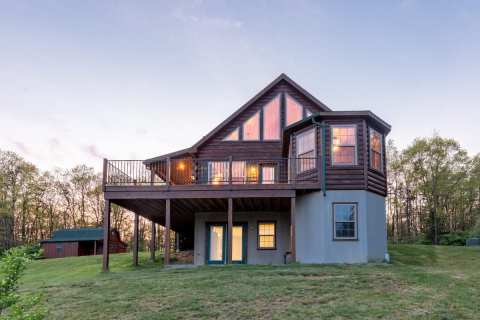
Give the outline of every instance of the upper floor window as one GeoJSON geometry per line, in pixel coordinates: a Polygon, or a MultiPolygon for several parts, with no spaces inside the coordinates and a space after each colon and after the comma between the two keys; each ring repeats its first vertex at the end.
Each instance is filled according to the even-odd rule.
{"type": "Polygon", "coordinates": [[[244,122],[243,127],[243,140],[259,140],[260,136],[260,111],[258,111],[246,121],[244,122]]]}
{"type": "Polygon", "coordinates": [[[357,238],[357,203],[334,203],[333,206],[334,235],[334,239],[348,239],[352,240],[357,238]]]}
{"type": "Polygon", "coordinates": [[[315,168],[315,147],[316,143],[315,134],[315,129],[313,128],[296,135],[296,147],[297,169],[297,173],[301,173],[315,168]]]}
{"type": "Polygon", "coordinates": [[[280,140],[280,96],[278,96],[272,100],[267,104],[263,108],[263,140],[280,140]]]}
{"type": "Polygon", "coordinates": [[[237,128],[234,130],[228,135],[222,140],[224,141],[238,141],[239,139],[239,128],[237,128]]]}
{"type": "Polygon", "coordinates": [[[370,129],[370,164],[372,168],[379,171],[383,171],[383,167],[382,163],[383,157],[383,136],[378,132],[371,128],[370,129]]]}
{"type": "Polygon", "coordinates": [[[331,130],[332,138],[332,165],[356,165],[356,147],[357,143],[356,134],[356,125],[333,125],[331,130]]]}
{"type": "Polygon", "coordinates": [[[303,108],[301,104],[300,104],[295,100],[287,94],[286,95],[286,110],[285,108],[286,115],[286,119],[285,123],[287,127],[288,126],[294,123],[303,119],[303,108]]]}

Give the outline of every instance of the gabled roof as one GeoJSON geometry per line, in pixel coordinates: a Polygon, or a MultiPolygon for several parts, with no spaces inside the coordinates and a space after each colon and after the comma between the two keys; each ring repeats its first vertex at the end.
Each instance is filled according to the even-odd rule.
{"type": "Polygon", "coordinates": [[[286,74],[282,73],[274,80],[243,105],[231,115],[206,135],[203,137],[191,147],[189,148],[163,155],[145,160],[144,163],[150,163],[164,160],[169,157],[173,157],[191,154],[196,152],[199,147],[232,121],[239,115],[253,104],[266,93],[282,81],[286,82],[314,103],[321,109],[325,111],[331,111],[331,109],[312,95],[289,77],[286,74]]]}
{"type": "Polygon", "coordinates": [[[76,229],[60,229],[54,232],[51,239],[41,241],[41,243],[54,242],[67,242],[86,241],[103,240],[103,228],[78,228],[76,229]]]}

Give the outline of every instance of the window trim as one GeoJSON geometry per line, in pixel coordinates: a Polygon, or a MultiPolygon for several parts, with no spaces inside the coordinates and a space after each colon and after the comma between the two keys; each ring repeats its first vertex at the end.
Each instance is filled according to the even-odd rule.
{"type": "Polygon", "coordinates": [[[309,127],[295,134],[295,152],[296,166],[295,170],[297,175],[307,173],[317,169],[317,134],[316,127],[309,127]],[[303,170],[304,171],[299,171],[299,167],[298,163],[301,155],[308,153],[309,152],[305,152],[301,154],[298,153],[298,137],[304,135],[306,135],[310,133],[310,131],[313,131],[314,141],[313,155],[314,165],[311,169],[303,170]]]}
{"type": "Polygon", "coordinates": [[[358,241],[358,202],[332,202],[332,232],[333,230],[332,239],[334,241],[358,241]],[[336,226],[335,207],[337,205],[354,205],[355,207],[355,217],[354,221],[355,225],[354,231],[355,233],[354,237],[337,237],[336,232],[336,226]]]}
{"type": "Polygon", "coordinates": [[[356,124],[331,124],[330,127],[330,164],[332,167],[335,166],[341,167],[356,166],[358,165],[358,125],[356,124]],[[350,147],[354,146],[355,150],[354,151],[354,163],[344,164],[346,163],[335,163],[334,160],[334,151],[333,153],[334,145],[333,141],[334,137],[333,132],[334,128],[352,128],[352,126],[355,130],[355,145],[343,145],[340,147],[350,147]]]}
{"type": "MultiPolygon", "coordinates": [[[[277,250],[277,221],[275,220],[258,220],[257,223],[257,246],[257,250],[277,250]],[[260,224],[273,224],[274,226],[274,236],[273,234],[274,240],[274,246],[272,247],[260,247],[260,227],[259,229],[260,224]]],[[[262,235],[265,236],[267,235],[262,235]]]]}
{"type": "Polygon", "coordinates": [[[371,127],[369,127],[368,142],[369,140],[369,168],[383,174],[384,172],[384,146],[383,148],[384,140],[384,136],[380,132],[376,130],[371,127]],[[372,157],[374,150],[373,152],[371,140],[372,133],[377,133],[380,137],[380,169],[374,168],[373,165],[373,157],[372,157]]]}

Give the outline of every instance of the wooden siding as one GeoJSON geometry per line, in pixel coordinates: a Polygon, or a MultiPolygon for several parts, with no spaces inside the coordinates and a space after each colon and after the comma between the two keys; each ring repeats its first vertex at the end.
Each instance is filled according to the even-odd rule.
{"type": "Polygon", "coordinates": [[[77,256],[78,254],[78,242],[57,242],[55,243],[51,242],[49,243],[43,243],[42,246],[44,252],[44,256],[47,258],[58,258],[70,256],[77,256]],[[62,249],[57,251],[57,247],[62,249]]]}
{"type": "MultiPolygon", "coordinates": [[[[282,157],[282,146],[280,140],[276,141],[223,141],[223,138],[227,136],[231,131],[238,127],[241,127],[243,123],[260,110],[270,101],[279,95],[283,92],[288,94],[305,107],[309,109],[313,112],[318,112],[323,111],[316,104],[286,82],[282,81],[267,92],[248,108],[240,114],[207,141],[198,148],[196,157],[208,159],[226,158],[231,155],[237,159],[248,158],[252,159],[257,157],[260,159],[282,157]]],[[[281,108],[281,124],[283,129],[285,119],[284,102],[282,97],[281,108]]]]}

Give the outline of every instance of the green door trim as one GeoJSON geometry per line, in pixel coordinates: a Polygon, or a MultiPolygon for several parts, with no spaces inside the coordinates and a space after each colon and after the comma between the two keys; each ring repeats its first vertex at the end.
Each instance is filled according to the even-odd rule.
{"type": "MultiPolygon", "coordinates": [[[[227,223],[221,222],[206,222],[206,254],[205,256],[206,264],[226,264],[227,262],[226,252],[227,242],[227,223]],[[222,259],[223,260],[210,260],[210,236],[211,238],[210,228],[213,226],[221,226],[223,229],[222,259]]],[[[247,241],[248,233],[248,224],[245,222],[241,222],[237,223],[234,223],[233,226],[242,226],[242,260],[232,261],[233,264],[247,264],[247,251],[248,239],[247,241]]]]}

